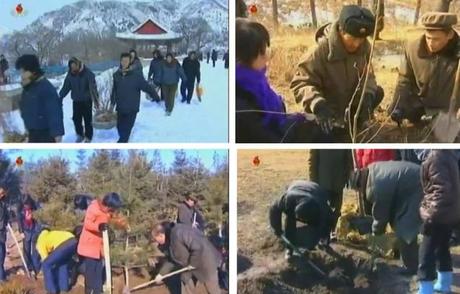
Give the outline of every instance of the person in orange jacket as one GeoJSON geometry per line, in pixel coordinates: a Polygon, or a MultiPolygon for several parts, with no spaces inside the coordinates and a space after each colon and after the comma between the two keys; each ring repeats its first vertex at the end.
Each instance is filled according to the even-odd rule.
{"type": "Polygon", "coordinates": [[[123,205],[121,198],[117,193],[111,192],[104,196],[103,200],[93,200],[87,209],[84,221],[82,233],[81,233],[77,250],[78,254],[84,259],[85,274],[85,293],[97,294],[101,294],[103,289],[103,243],[102,232],[108,229],[108,224],[111,220],[113,216],[123,205]]]}

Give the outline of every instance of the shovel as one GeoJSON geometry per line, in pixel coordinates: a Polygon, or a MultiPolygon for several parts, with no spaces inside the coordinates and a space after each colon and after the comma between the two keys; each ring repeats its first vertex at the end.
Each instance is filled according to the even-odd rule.
{"type": "Polygon", "coordinates": [[[460,95],[460,59],[457,68],[454,87],[450,101],[449,112],[447,113],[441,113],[435,118],[433,126],[433,131],[434,135],[439,142],[444,143],[453,143],[458,135],[460,131],[460,122],[456,116],[455,109],[457,105],[457,101],[460,95]]]}
{"type": "Polygon", "coordinates": [[[31,275],[29,271],[23,254],[22,250],[19,245],[18,241],[15,236],[14,233],[14,232],[10,224],[8,222],[7,227],[12,237],[17,248],[21,259],[24,267],[25,271],[26,272],[28,277],[31,278],[31,275]]]}
{"type": "Polygon", "coordinates": [[[106,292],[110,294],[112,294],[112,279],[111,266],[110,251],[109,240],[108,231],[104,229],[103,234],[103,247],[105,263],[106,279],[106,292]]]}
{"type": "MultiPolygon", "coordinates": [[[[305,252],[305,251],[302,253],[299,248],[298,248],[293,244],[283,235],[281,235],[281,238],[286,245],[290,248],[297,254],[300,256],[303,256],[305,252]]],[[[313,269],[322,276],[325,277],[326,275],[326,273],[322,271],[319,267],[314,264],[311,260],[307,259],[307,262],[310,266],[313,269]]]]}
{"type": "MultiPolygon", "coordinates": [[[[174,271],[163,276],[162,279],[163,280],[166,278],[188,271],[196,269],[192,266],[190,265],[188,266],[183,268],[176,271],[174,271]]],[[[130,291],[135,291],[144,288],[153,284],[157,282],[155,280],[151,280],[151,281],[141,284],[131,289],[130,291]]]]}

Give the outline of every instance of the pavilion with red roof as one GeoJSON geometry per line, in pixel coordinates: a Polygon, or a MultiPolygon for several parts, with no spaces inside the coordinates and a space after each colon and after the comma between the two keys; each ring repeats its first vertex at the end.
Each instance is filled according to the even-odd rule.
{"type": "Polygon", "coordinates": [[[169,52],[173,51],[176,44],[180,43],[183,37],[172,31],[168,30],[163,26],[149,18],[143,23],[138,26],[132,30],[128,32],[120,33],[116,33],[116,38],[121,40],[130,44],[132,48],[145,48],[162,46],[166,46],[168,51],[169,52]]]}

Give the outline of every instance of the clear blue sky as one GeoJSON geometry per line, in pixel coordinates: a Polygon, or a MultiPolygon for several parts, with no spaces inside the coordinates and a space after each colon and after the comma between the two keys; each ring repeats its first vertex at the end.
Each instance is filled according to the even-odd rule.
{"type": "MultiPolygon", "coordinates": [[[[65,158],[71,162],[71,167],[76,169],[77,159],[77,149],[71,149],[58,150],[50,149],[35,149],[33,150],[28,149],[24,150],[13,150],[7,151],[7,154],[11,159],[14,162],[18,156],[21,156],[25,162],[30,161],[36,161],[40,159],[45,159],[51,156],[59,155],[65,158]]],[[[213,163],[213,157],[215,152],[222,158],[227,155],[227,150],[184,150],[189,157],[199,157],[207,168],[212,169],[213,163]]],[[[168,166],[174,161],[174,150],[160,150],[161,157],[166,166],[168,166]]],[[[154,150],[145,150],[150,158],[153,154],[154,150]]],[[[86,150],[86,156],[89,157],[93,152],[93,150],[86,150]]],[[[127,155],[128,151],[126,150],[121,150],[123,155],[127,155]]]]}
{"type": "MultiPolygon", "coordinates": [[[[56,10],[66,5],[80,1],[78,0],[0,0],[0,36],[4,29],[11,31],[22,29],[29,24],[45,13],[51,11],[56,10]],[[25,10],[25,16],[17,16],[15,13],[15,8],[17,4],[21,4],[25,10]]],[[[136,1],[138,0],[116,0],[122,2],[129,2],[136,1]]],[[[93,1],[106,1],[104,0],[90,0],[93,1]]],[[[147,1],[138,1],[142,3],[147,1]]]]}

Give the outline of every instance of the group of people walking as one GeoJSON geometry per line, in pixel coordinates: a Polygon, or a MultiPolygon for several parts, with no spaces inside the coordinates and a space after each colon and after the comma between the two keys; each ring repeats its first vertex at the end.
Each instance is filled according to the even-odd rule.
{"type": "MultiPolygon", "coordinates": [[[[68,63],[68,72],[59,93],[45,76],[36,55],[23,55],[16,60],[16,69],[20,71],[23,90],[20,105],[20,109],[27,133],[28,142],[35,143],[61,143],[64,132],[62,101],[70,92],[73,103],[73,113],[72,117],[77,137],[75,142],[91,142],[94,134],[93,125],[93,109],[97,113],[104,111],[110,112],[116,109],[117,115],[117,129],[119,137],[118,143],[128,143],[137,115],[140,110],[140,102],[141,92],[146,92],[152,101],[164,101],[166,115],[170,116],[173,110],[179,82],[182,81],[180,89],[183,103],[190,104],[195,92],[195,86],[199,88],[201,77],[200,63],[195,52],[191,50],[181,65],[172,53],[167,53],[165,59],[159,50],[154,51],[148,74],[147,81],[144,76],[142,63],[135,50],[120,54],[120,66],[114,74],[109,109],[101,109],[104,103],[100,100],[95,74],[77,57],[72,57],[68,63]]],[[[4,62],[0,58],[0,66],[4,62]]]]}
{"type": "MultiPolygon", "coordinates": [[[[418,294],[431,294],[435,292],[450,293],[453,282],[453,270],[450,246],[456,242],[452,234],[460,228],[460,152],[456,150],[381,150],[371,149],[351,151],[338,150],[311,150],[309,156],[309,180],[298,180],[293,182],[274,203],[270,208],[269,221],[274,233],[278,236],[284,235],[293,245],[298,246],[300,237],[315,240],[310,250],[318,244],[325,246],[337,241],[335,232],[337,222],[341,214],[343,191],[345,185],[357,191],[363,205],[361,215],[370,217],[372,221],[366,225],[358,227],[361,233],[377,236],[387,233],[386,229],[389,224],[397,239],[396,251],[398,251],[403,264],[399,274],[408,276],[417,275],[419,283],[418,294]],[[306,233],[297,233],[297,222],[301,222],[313,229],[306,233]],[[282,214],[287,215],[283,228],[282,221],[282,214]],[[422,241],[418,242],[419,234],[422,241]]],[[[286,253],[287,258],[294,256],[291,246],[286,253]]]]}
{"type": "MultiPolygon", "coordinates": [[[[299,113],[287,113],[283,98],[272,89],[266,75],[269,60],[270,34],[262,24],[239,15],[236,21],[236,116],[237,143],[279,143],[283,142],[324,143],[332,142],[345,143],[352,141],[350,133],[355,127],[355,113],[358,117],[356,129],[365,129],[375,110],[381,103],[385,94],[383,88],[378,85],[374,71],[367,72],[371,46],[367,38],[373,34],[376,21],[374,14],[366,8],[356,5],[347,5],[342,8],[338,20],[320,27],[315,36],[317,44],[311,47],[307,54],[297,65],[290,86],[295,101],[303,107],[304,111],[299,113]],[[361,100],[360,112],[356,113],[361,100]]],[[[399,125],[406,119],[420,129],[434,122],[434,118],[441,113],[454,113],[459,117],[459,106],[453,100],[459,93],[454,93],[455,77],[458,71],[458,34],[453,28],[458,22],[456,13],[427,12],[421,19],[423,33],[415,40],[408,42],[405,49],[393,100],[388,109],[388,117],[399,125]]]]}
{"type": "MultiPolygon", "coordinates": [[[[22,250],[28,272],[36,278],[42,271],[45,286],[47,293],[54,294],[68,292],[76,282],[79,274],[84,276],[85,293],[102,294],[105,280],[104,271],[105,267],[104,260],[103,232],[109,230],[109,223],[116,228],[129,231],[129,225],[119,213],[123,203],[120,195],[112,192],[107,194],[100,200],[88,195],[75,195],[74,200],[74,208],[85,213],[82,225],[77,226],[72,232],[51,229],[37,220],[34,216],[35,211],[39,209],[37,202],[28,196],[22,200],[16,215],[18,228],[22,236],[23,246],[22,250]]],[[[152,240],[166,256],[153,264],[157,273],[154,280],[158,283],[165,283],[173,294],[186,293],[196,293],[195,289],[202,284],[210,294],[220,293],[220,283],[218,274],[220,270],[229,271],[222,268],[224,257],[208,239],[205,234],[206,224],[202,215],[197,208],[198,198],[190,194],[186,194],[184,201],[179,204],[177,210],[177,219],[173,221],[163,221],[154,226],[151,234],[152,240]],[[184,273],[180,277],[163,278],[163,276],[179,268],[191,266],[194,268],[184,273]]],[[[0,283],[8,280],[4,265],[6,254],[7,226],[12,221],[7,203],[8,188],[0,185],[0,283]]]]}

